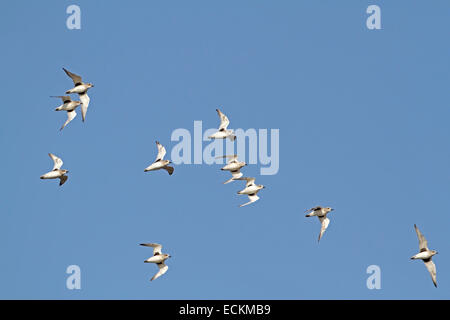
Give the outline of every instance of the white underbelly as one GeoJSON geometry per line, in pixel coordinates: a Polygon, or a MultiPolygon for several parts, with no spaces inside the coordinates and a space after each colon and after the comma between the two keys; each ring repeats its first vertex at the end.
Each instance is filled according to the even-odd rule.
{"type": "Polygon", "coordinates": [[[53,179],[61,177],[63,175],[58,171],[53,171],[49,172],[41,176],[41,179],[53,179]]]}

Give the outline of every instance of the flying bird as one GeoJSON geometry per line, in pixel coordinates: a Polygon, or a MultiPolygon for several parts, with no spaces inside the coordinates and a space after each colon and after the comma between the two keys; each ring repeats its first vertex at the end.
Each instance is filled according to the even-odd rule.
{"type": "Polygon", "coordinates": [[[318,243],[326,230],[330,222],[329,218],[327,216],[328,213],[335,210],[329,207],[322,207],[318,206],[313,208],[312,208],[305,211],[305,213],[309,213],[305,216],[308,217],[317,216],[319,219],[321,223],[321,228],[320,233],[318,239],[318,243]]]}
{"type": "Polygon", "coordinates": [[[262,185],[258,185],[253,182],[255,182],[255,178],[249,177],[241,177],[234,180],[242,180],[246,181],[246,187],[242,190],[237,193],[240,194],[247,194],[250,201],[244,204],[240,205],[240,207],[242,207],[250,204],[260,199],[257,195],[258,192],[266,186],[262,185]]]}
{"type": "Polygon", "coordinates": [[[146,168],[145,168],[144,172],[158,170],[162,169],[166,170],[171,176],[174,171],[174,168],[170,166],[167,165],[171,163],[171,161],[169,160],[163,160],[164,157],[166,153],[166,149],[157,141],[156,141],[158,152],[156,159],[151,165],[146,168]]]}
{"type": "Polygon", "coordinates": [[[220,125],[219,130],[212,135],[207,138],[214,139],[224,139],[228,137],[231,141],[235,141],[236,137],[231,129],[227,129],[228,126],[230,122],[226,115],[222,113],[219,109],[216,109],[220,119],[220,125]]]}
{"type": "Polygon", "coordinates": [[[89,88],[94,87],[94,85],[90,83],[83,83],[81,77],[71,72],[64,68],[63,69],[68,76],[73,80],[74,84],[74,88],[71,89],[66,91],[66,95],[67,94],[77,93],[79,96],[82,104],[81,108],[82,112],[82,119],[84,123],[86,116],[86,115],[90,100],[89,95],[88,97],[87,92],[89,88]]]}
{"type": "Polygon", "coordinates": [[[228,158],[230,159],[227,163],[221,170],[226,171],[230,171],[233,177],[223,183],[226,184],[235,180],[242,177],[244,175],[240,171],[241,168],[247,165],[245,162],[242,162],[238,161],[237,155],[224,155],[226,156],[222,156],[216,157],[216,159],[223,158],[228,158]]]}
{"type": "Polygon", "coordinates": [[[70,96],[52,96],[50,97],[61,98],[63,102],[63,104],[56,108],[55,111],[66,111],[67,113],[67,120],[60,129],[60,131],[64,129],[65,126],[69,123],[75,118],[77,114],[75,110],[81,103],[80,101],[76,101],[72,100],[70,96]]]}
{"type": "Polygon", "coordinates": [[[55,179],[59,178],[60,180],[59,186],[60,185],[61,186],[66,182],[68,178],[65,174],[69,172],[68,170],[61,169],[63,162],[60,158],[50,153],[48,154],[52,160],[53,160],[54,164],[53,170],[41,176],[40,175],[40,179],[55,179]]]}
{"type": "Polygon", "coordinates": [[[162,253],[162,245],[155,243],[144,243],[139,245],[143,246],[152,247],[153,249],[153,256],[144,261],[146,263],[156,263],[159,268],[159,271],[152,277],[150,281],[152,281],[156,279],[167,272],[168,268],[164,261],[171,257],[171,255],[162,253]]]}
{"type": "Polygon", "coordinates": [[[420,259],[424,262],[427,269],[431,276],[434,286],[437,287],[436,272],[436,267],[432,259],[433,256],[438,253],[437,251],[433,250],[429,250],[428,246],[427,241],[415,224],[414,223],[414,227],[419,241],[419,246],[420,252],[417,254],[411,257],[411,259],[420,259]]]}

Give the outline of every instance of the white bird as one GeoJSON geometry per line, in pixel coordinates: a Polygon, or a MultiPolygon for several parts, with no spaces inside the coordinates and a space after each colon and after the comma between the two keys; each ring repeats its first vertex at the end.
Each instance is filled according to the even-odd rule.
{"type": "Polygon", "coordinates": [[[160,251],[162,250],[162,245],[155,243],[144,243],[139,245],[143,246],[152,247],[153,247],[153,256],[144,261],[146,263],[155,263],[159,266],[159,271],[152,277],[150,281],[154,280],[161,276],[162,275],[167,272],[168,268],[168,266],[164,263],[167,259],[171,257],[172,256],[168,254],[164,254],[160,251]]]}
{"type": "Polygon", "coordinates": [[[237,160],[237,155],[224,155],[226,156],[222,156],[216,157],[216,159],[223,158],[230,158],[230,159],[227,163],[221,170],[226,171],[230,171],[232,175],[232,178],[223,183],[226,184],[237,179],[242,177],[244,175],[240,171],[241,168],[247,165],[245,162],[241,162],[237,160]]]}
{"type": "Polygon", "coordinates": [[[238,194],[247,194],[250,201],[244,204],[240,205],[240,207],[242,207],[250,204],[260,199],[257,195],[258,192],[266,186],[262,185],[258,185],[253,182],[255,182],[255,178],[247,177],[241,177],[234,180],[243,180],[247,181],[246,186],[243,190],[239,191],[238,194]]]}
{"type": "Polygon", "coordinates": [[[224,139],[228,137],[231,141],[235,141],[236,137],[231,129],[227,129],[228,126],[230,122],[226,115],[222,113],[219,109],[216,109],[217,112],[219,116],[221,122],[220,125],[219,130],[212,135],[207,138],[214,139],[224,139]]]}
{"type": "Polygon", "coordinates": [[[171,163],[171,161],[169,160],[163,160],[164,157],[166,153],[166,149],[157,141],[156,141],[158,152],[156,159],[151,165],[146,168],[145,168],[144,172],[158,170],[162,169],[166,170],[169,174],[170,175],[172,175],[174,168],[170,166],[167,165],[171,163]]]}
{"type": "Polygon", "coordinates": [[[318,239],[319,242],[320,240],[327,228],[330,222],[329,218],[327,218],[327,214],[332,211],[335,210],[329,207],[322,207],[318,206],[313,208],[312,208],[305,211],[305,213],[310,213],[305,216],[308,217],[317,216],[319,219],[321,223],[321,228],[320,233],[318,239]]]}
{"type": "Polygon", "coordinates": [[[415,224],[414,226],[415,230],[417,234],[417,236],[419,240],[419,244],[420,252],[412,257],[410,258],[413,259],[421,259],[424,263],[431,276],[434,286],[437,287],[436,272],[436,267],[432,259],[433,256],[438,253],[437,251],[428,249],[427,241],[415,224]]]}
{"type": "Polygon", "coordinates": [[[66,111],[67,113],[67,120],[60,129],[60,131],[69,123],[75,118],[77,114],[75,110],[81,103],[80,101],[76,101],[72,100],[70,96],[52,96],[50,97],[61,98],[63,102],[63,104],[56,108],[55,111],[66,111]]]}
{"type": "Polygon", "coordinates": [[[69,172],[68,170],[61,169],[63,162],[60,158],[50,153],[48,154],[52,160],[53,160],[54,164],[53,170],[41,176],[40,175],[40,179],[55,179],[59,178],[60,180],[60,186],[64,184],[67,180],[69,178],[65,174],[69,172]]]}
{"type": "Polygon", "coordinates": [[[82,104],[81,108],[82,112],[82,119],[84,123],[86,116],[86,115],[90,100],[89,95],[88,97],[87,92],[89,88],[94,87],[94,85],[90,83],[83,83],[81,77],[71,72],[64,68],[63,69],[68,76],[73,80],[74,84],[74,88],[71,89],[66,91],[66,95],[67,94],[77,93],[79,96],[82,104]]]}

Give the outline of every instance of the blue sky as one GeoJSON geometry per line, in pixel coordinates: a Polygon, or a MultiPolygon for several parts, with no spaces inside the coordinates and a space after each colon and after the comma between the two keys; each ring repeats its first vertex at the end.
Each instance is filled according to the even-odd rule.
{"type": "Polygon", "coordinates": [[[448,17],[450,2],[396,1],[257,1],[83,1],[9,2],[2,5],[0,18],[2,117],[0,129],[2,152],[0,247],[0,299],[448,299],[450,291],[448,224],[450,177],[449,118],[450,51],[448,17]],[[230,118],[232,128],[280,129],[280,169],[277,175],[259,175],[260,164],[247,166],[244,172],[266,186],[255,205],[238,208],[247,198],[236,194],[244,183],[221,184],[229,177],[218,165],[177,165],[173,177],[164,172],[143,172],[156,156],[155,139],[170,149],[177,143],[169,140],[174,129],[183,128],[193,131],[193,120],[202,120],[204,129],[218,125],[217,106],[230,118]],[[62,132],[58,131],[67,116],[53,111],[60,101],[48,96],[62,94],[73,85],[62,70],[63,66],[95,85],[89,92],[91,101],[85,124],[79,115],[62,132]],[[417,223],[432,249],[440,251],[436,258],[438,289],[434,288],[423,262],[408,259],[419,250],[413,223],[417,223]],[[142,242],[159,242],[171,256],[168,273],[153,282],[148,281],[158,268],[142,262],[151,255],[151,250],[137,245],[142,242]],[[315,205],[332,206],[331,223],[320,244],[316,241],[320,226],[318,219],[305,218],[303,211],[315,205]],[[60,188],[57,181],[39,180],[39,176],[52,168],[49,151],[62,158],[70,180],[60,188]],[[366,8],[373,3],[381,7],[382,30],[366,29],[366,8]],[[66,267],[73,264],[81,266],[81,290],[66,290],[66,267]],[[73,3],[81,7],[81,30],[66,29],[66,8],[73,3]],[[366,289],[366,267],[377,264],[381,269],[381,290],[366,289]]]}

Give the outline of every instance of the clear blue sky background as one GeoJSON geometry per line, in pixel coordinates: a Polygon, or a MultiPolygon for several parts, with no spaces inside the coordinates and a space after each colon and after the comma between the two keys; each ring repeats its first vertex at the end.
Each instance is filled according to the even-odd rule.
{"type": "Polygon", "coordinates": [[[257,1],[44,1],[11,1],[2,5],[0,12],[2,113],[0,131],[2,155],[0,246],[0,298],[55,299],[405,299],[441,299],[450,297],[450,253],[448,209],[450,205],[450,127],[449,86],[450,80],[449,1],[398,1],[257,1]],[[244,184],[240,182],[222,185],[229,175],[220,171],[220,165],[177,165],[173,177],[162,171],[146,173],[142,170],[156,158],[155,139],[164,144],[170,157],[172,131],[177,128],[193,129],[193,120],[202,120],[204,128],[213,128],[219,123],[215,109],[220,106],[231,120],[230,128],[280,128],[280,170],[276,176],[259,176],[260,165],[247,166],[244,172],[266,186],[255,205],[238,208],[248,198],[235,194],[244,184]],[[81,123],[81,114],[61,132],[57,131],[67,116],[53,110],[61,102],[48,96],[62,94],[73,85],[61,68],[65,67],[94,84],[86,123],[81,123]],[[408,259],[419,250],[413,223],[427,236],[430,247],[440,252],[434,259],[437,266],[438,289],[434,288],[423,262],[408,259]],[[152,254],[151,250],[137,245],[142,242],[162,242],[164,251],[174,256],[167,262],[170,271],[155,281],[149,282],[158,267],[142,262],[152,254]],[[303,210],[316,205],[334,206],[330,225],[319,245],[316,240],[320,227],[318,219],[305,219],[303,210]],[[52,168],[49,151],[61,157],[70,173],[68,182],[60,188],[57,181],[40,181],[39,176],[52,168]],[[366,7],[371,4],[381,5],[383,30],[366,29],[366,7]],[[66,29],[66,7],[77,3],[82,9],[82,30],[66,29]],[[82,290],[66,290],[66,267],[73,264],[81,266],[82,290]],[[381,266],[381,290],[366,289],[366,268],[373,264],[381,266]]]}

